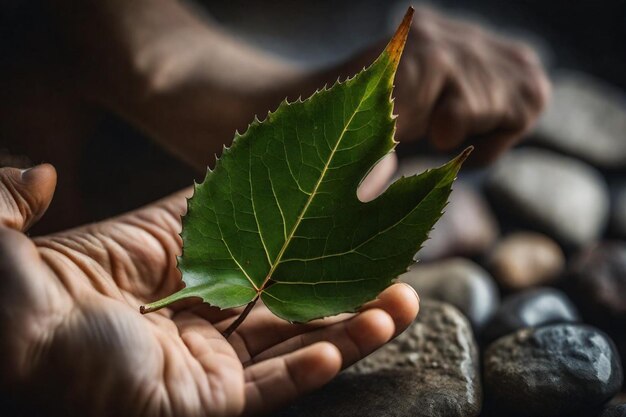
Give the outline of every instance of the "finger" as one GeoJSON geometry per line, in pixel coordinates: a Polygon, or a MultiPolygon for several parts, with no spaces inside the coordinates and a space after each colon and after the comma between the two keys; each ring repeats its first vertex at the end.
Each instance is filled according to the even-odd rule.
{"type": "Polygon", "coordinates": [[[503,115],[499,127],[492,132],[474,137],[470,141],[475,147],[475,151],[468,161],[469,165],[482,165],[491,163],[495,160],[503,153],[522,139],[525,133],[529,131],[535,118],[535,110],[519,96],[509,102],[508,110],[503,115]]]}
{"type": "Polygon", "coordinates": [[[341,353],[343,366],[347,366],[359,360],[375,350],[391,339],[395,333],[395,328],[393,320],[387,312],[376,308],[367,310],[341,322],[295,336],[260,353],[253,358],[248,365],[290,353],[319,342],[326,341],[331,343],[337,347],[341,353]]]}
{"type": "MultiPolygon", "coordinates": [[[[257,305],[237,331],[232,334],[229,340],[236,348],[238,353],[242,352],[241,346],[245,346],[245,353],[240,355],[245,362],[265,351],[292,339],[294,339],[274,352],[278,353],[286,353],[301,347],[296,339],[300,335],[326,329],[350,319],[356,315],[352,314],[343,314],[314,321],[304,324],[292,324],[277,317],[262,305],[257,305]]],[[[384,311],[390,316],[397,333],[405,328],[413,321],[419,309],[419,298],[413,289],[405,284],[394,284],[381,293],[376,300],[364,305],[361,310],[378,309],[384,311]]],[[[224,330],[234,319],[230,319],[216,325],[217,329],[224,330]]],[[[265,352],[266,359],[272,352],[265,352]]],[[[315,339],[309,339],[311,343],[315,339]]]]}
{"type": "Polygon", "coordinates": [[[439,45],[435,44],[429,47],[420,46],[414,55],[408,55],[406,63],[400,66],[398,76],[398,86],[396,95],[398,108],[397,113],[398,139],[403,140],[411,140],[423,137],[427,130],[432,113],[437,101],[443,90],[448,76],[450,65],[450,53],[439,45]]]}
{"type": "Polygon", "coordinates": [[[51,202],[56,184],[56,171],[50,164],[44,164],[25,170],[21,170],[14,168],[0,168],[0,224],[19,231],[25,231],[41,217],[51,202]]]}
{"type": "Polygon", "coordinates": [[[459,146],[466,139],[468,127],[467,123],[471,118],[470,109],[467,104],[458,93],[444,92],[442,97],[440,97],[431,117],[429,129],[429,137],[434,146],[441,151],[449,151],[459,146]]]}
{"type": "Polygon", "coordinates": [[[480,166],[492,163],[508,149],[518,143],[522,138],[522,133],[518,130],[510,130],[502,129],[485,136],[473,139],[472,139],[471,143],[476,148],[468,160],[468,166],[480,166]]]}
{"type": "Polygon", "coordinates": [[[419,296],[413,287],[405,283],[399,283],[393,285],[387,289],[375,300],[365,305],[362,310],[363,311],[370,309],[380,309],[388,313],[394,323],[395,330],[393,338],[404,331],[415,319],[419,311],[419,296]]]}
{"type": "Polygon", "coordinates": [[[330,381],[339,371],[342,363],[341,354],[333,344],[325,342],[320,342],[297,351],[278,357],[273,358],[249,367],[245,371],[246,382],[245,389],[246,405],[244,415],[252,415],[266,413],[284,406],[299,396],[320,387],[330,381]]]}

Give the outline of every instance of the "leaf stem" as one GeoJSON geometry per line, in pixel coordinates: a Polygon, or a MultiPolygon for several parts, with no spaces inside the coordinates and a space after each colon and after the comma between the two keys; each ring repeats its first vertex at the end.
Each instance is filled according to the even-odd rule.
{"type": "Polygon", "coordinates": [[[225,339],[228,339],[233,332],[238,328],[248,315],[251,311],[253,307],[254,307],[260,296],[259,293],[251,302],[247,304],[247,305],[241,314],[237,318],[222,334],[225,339]]]}
{"type": "Polygon", "coordinates": [[[187,294],[193,295],[192,292],[193,289],[189,288],[185,288],[169,296],[154,302],[143,305],[139,308],[141,314],[145,314],[160,310],[161,309],[168,306],[174,302],[186,297],[191,296],[187,294]]]}

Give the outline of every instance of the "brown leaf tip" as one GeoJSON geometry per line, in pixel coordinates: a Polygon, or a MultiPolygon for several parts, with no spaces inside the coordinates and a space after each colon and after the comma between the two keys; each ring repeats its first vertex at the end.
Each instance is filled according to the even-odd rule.
{"type": "Polygon", "coordinates": [[[471,146],[471,145],[462,151],[460,155],[455,158],[455,161],[458,166],[462,165],[466,159],[467,159],[474,149],[474,146],[471,146]]]}
{"type": "Polygon", "coordinates": [[[414,8],[410,6],[409,7],[403,19],[385,50],[394,66],[397,66],[401,56],[410,30],[414,12],[414,8]]]}

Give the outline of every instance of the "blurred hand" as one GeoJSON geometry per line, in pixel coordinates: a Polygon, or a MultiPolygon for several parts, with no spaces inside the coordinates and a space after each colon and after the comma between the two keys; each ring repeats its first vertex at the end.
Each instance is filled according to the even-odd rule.
{"type": "MultiPolygon", "coordinates": [[[[397,74],[395,91],[396,105],[395,113],[399,114],[397,135],[400,140],[412,140],[427,136],[437,148],[443,151],[449,151],[461,146],[468,140],[478,148],[474,153],[476,159],[488,163],[519,140],[524,133],[528,131],[545,105],[550,93],[550,86],[537,55],[527,46],[489,32],[474,24],[446,17],[428,8],[420,7],[415,12],[413,24],[397,74]]],[[[382,45],[377,46],[356,57],[348,66],[353,72],[370,63],[380,52],[382,45]]]]}
{"type": "Polygon", "coordinates": [[[180,277],[175,265],[175,255],[180,253],[180,215],[185,209],[184,192],[120,217],[54,235],[31,239],[23,232],[45,212],[52,198],[57,175],[51,165],[43,165],[24,172],[10,168],[0,169],[0,374],[2,391],[36,408],[37,415],[90,416],[228,416],[255,414],[270,411],[327,382],[342,368],[370,353],[404,329],[414,318],[418,309],[418,299],[412,289],[402,284],[393,285],[356,315],[345,315],[301,325],[290,324],[275,317],[262,304],[256,307],[241,327],[227,341],[220,334],[239,311],[220,311],[203,304],[191,303],[144,316],[139,314],[137,306],[175,291],[180,285],[180,277]]]}

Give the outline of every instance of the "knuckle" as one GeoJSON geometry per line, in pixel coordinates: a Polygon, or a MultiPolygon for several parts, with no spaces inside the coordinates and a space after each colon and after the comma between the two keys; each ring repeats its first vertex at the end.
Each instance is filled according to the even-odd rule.
{"type": "Polygon", "coordinates": [[[521,81],[520,89],[522,94],[526,99],[527,107],[535,113],[539,113],[544,108],[550,97],[550,85],[546,77],[542,74],[534,75],[528,76],[521,81]]]}
{"type": "Polygon", "coordinates": [[[469,21],[460,21],[460,24],[462,24],[463,32],[463,38],[470,41],[477,41],[486,38],[486,33],[481,27],[476,24],[469,21]]]}
{"type": "Polygon", "coordinates": [[[539,57],[535,50],[526,44],[519,42],[513,42],[511,48],[511,52],[514,57],[521,63],[528,66],[535,66],[539,65],[540,61],[539,57]]]}
{"type": "Polygon", "coordinates": [[[445,48],[439,47],[431,47],[424,50],[425,59],[429,66],[431,66],[435,69],[442,69],[448,67],[450,60],[450,53],[445,48]]]}

